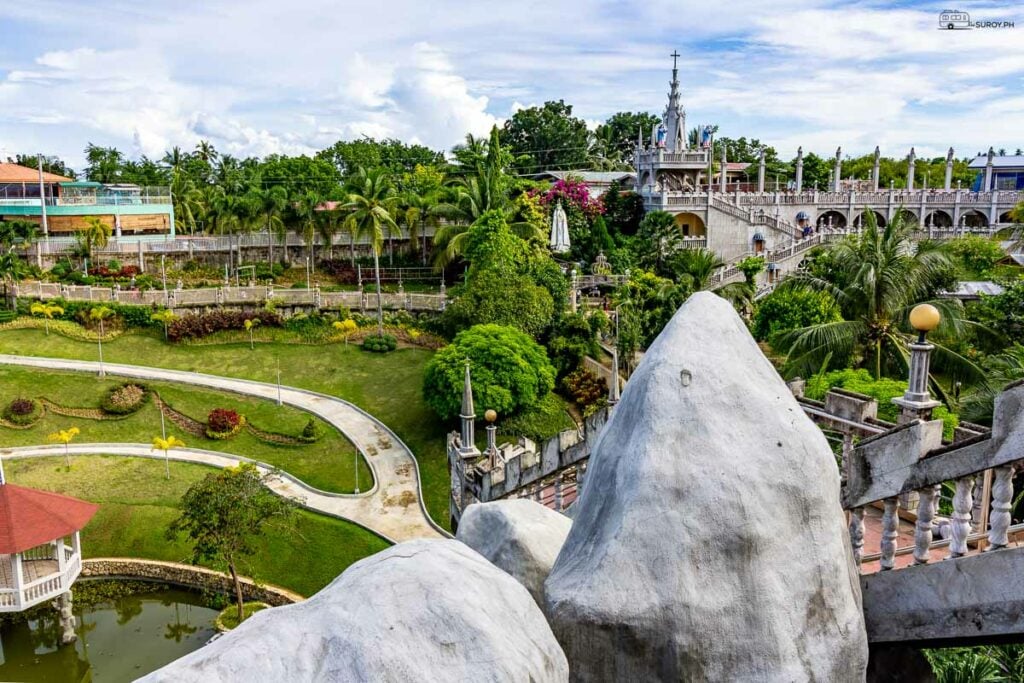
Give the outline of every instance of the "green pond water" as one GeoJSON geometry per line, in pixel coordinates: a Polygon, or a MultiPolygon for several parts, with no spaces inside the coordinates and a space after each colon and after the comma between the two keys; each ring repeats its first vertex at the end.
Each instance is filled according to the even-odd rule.
{"type": "Polygon", "coordinates": [[[97,601],[93,604],[75,606],[77,640],[73,645],[59,646],[60,631],[56,611],[48,607],[32,610],[28,618],[0,621],[0,681],[92,683],[112,683],[133,680],[203,646],[216,633],[212,625],[219,611],[208,607],[198,593],[153,584],[152,589],[97,601]]]}

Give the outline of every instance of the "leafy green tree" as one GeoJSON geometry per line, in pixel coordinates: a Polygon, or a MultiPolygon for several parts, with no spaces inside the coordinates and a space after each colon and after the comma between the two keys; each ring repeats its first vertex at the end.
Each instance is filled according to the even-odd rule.
{"type": "Polygon", "coordinates": [[[104,148],[88,142],[85,152],[87,164],[85,172],[86,179],[103,183],[115,183],[120,181],[122,167],[124,163],[124,154],[114,147],[104,148]]]}
{"type": "Polygon", "coordinates": [[[384,168],[391,174],[400,175],[414,170],[417,165],[434,166],[442,164],[444,160],[443,154],[418,144],[406,144],[399,140],[391,138],[378,141],[372,138],[363,138],[358,140],[340,141],[320,152],[317,156],[332,163],[339,172],[345,177],[355,176],[360,168],[371,170],[377,168],[384,168]]]}
{"type": "Polygon", "coordinates": [[[976,276],[986,278],[990,276],[997,263],[1007,256],[998,241],[977,235],[965,235],[950,241],[949,246],[952,253],[961,261],[966,277],[976,276]]]}
{"type": "MultiPolygon", "coordinates": [[[[840,306],[843,320],[810,325],[779,335],[775,342],[777,348],[788,353],[786,371],[806,376],[820,368],[826,356],[850,357],[869,366],[877,379],[887,373],[906,377],[908,358],[907,344],[911,337],[908,323],[909,309],[927,298],[934,289],[935,280],[946,276],[951,260],[948,249],[933,242],[912,242],[909,227],[899,214],[885,228],[879,229],[872,213],[868,211],[866,224],[861,233],[850,235],[831,249],[832,270],[828,279],[807,271],[798,271],[784,281],[783,286],[795,286],[828,292],[840,306]]],[[[965,328],[962,305],[956,300],[936,299],[928,301],[942,312],[942,323],[930,340],[936,345],[933,367],[944,369],[955,378],[980,379],[981,371],[975,364],[938,341],[944,336],[959,335],[965,328]]]]}
{"type": "Polygon", "coordinates": [[[642,198],[634,192],[623,191],[618,181],[614,181],[602,197],[602,203],[605,208],[605,218],[612,234],[633,235],[637,233],[640,224],[645,215],[642,198]]]}
{"type": "Polygon", "coordinates": [[[627,163],[631,162],[636,145],[638,132],[642,132],[643,140],[649,140],[652,129],[660,123],[660,117],[647,112],[617,112],[610,117],[602,124],[597,127],[594,135],[599,139],[604,140],[606,145],[617,152],[620,158],[627,163]]]}
{"type": "Polygon", "coordinates": [[[658,210],[647,213],[639,224],[637,248],[640,263],[642,267],[650,269],[660,276],[667,276],[667,262],[670,256],[682,248],[682,236],[672,214],[658,210]]]}
{"type": "MultiPolygon", "coordinates": [[[[76,172],[62,160],[56,157],[50,156],[42,156],[42,170],[47,173],[51,173],[74,179],[78,178],[76,172]]],[[[8,163],[14,163],[30,168],[37,169],[39,165],[39,155],[31,155],[17,154],[14,158],[8,157],[8,163]]]]}
{"type": "Polygon", "coordinates": [[[242,622],[244,601],[239,573],[239,563],[256,552],[256,543],[268,525],[285,521],[293,515],[296,505],[294,501],[273,494],[266,486],[272,474],[262,475],[252,463],[243,463],[238,466],[211,473],[189,487],[181,499],[179,516],[168,526],[167,537],[172,540],[184,534],[193,546],[192,563],[208,561],[227,566],[234,585],[238,619],[242,622]]]}
{"type": "Polygon", "coordinates": [[[504,274],[491,268],[479,272],[463,289],[460,295],[447,307],[442,315],[442,324],[448,335],[471,326],[488,323],[514,327],[532,336],[539,336],[551,324],[554,314],[554,303],[550,294],[545,288],[533,283],[527,276],[513,273],[504,274]]]}
{"type": "Polygon", "coordinates": [[[572,116],[572,106],[561,100],[547,102],[542,106],[521,109],[506,121],[501,132],[501,143],[510,147],[513,154],[517,156],[516,169],[523,173],[536,173],[546,170],[564,170],[579,169],[587,167],[588,132],[585,120],[572,116]]]}
{"type": "Polygon", "coordinates": [[[968,305],[969,318],[998,333],[1000,345],[1006,342],[1024,344],[1024,279],[1004,285],[1004,290],[1000,295],[984,296],[978,301],[968,305]]]}
{"type": "Polygon", "coordinates": [[[370,170],[359,169],[352,185],[356,189],[349,193],[344,209],[348,213],[345,221],[346,229],[356,236],[368,238],[374,258],[378,314],[378,336],[383,337],[383,318],[380,293],[379,255],[383,244],[385,232],[399,231],[394,216],[397,209],[397,200],[389,177],[383,169],[370,170]]]}
{"type": "Polygon", "coordinates": [[[632,356],[632,351],[649,346],[681,305],[692,292],[687,283],[677,283],[648,271],[639,270],[631,273],[629,280],[614,291],[612,298],[613,305],[624,309],[619,328],[619,335],[631,340],[630,344],[619,348],[624,359],[632,356]]]}
{"type": "Polygon", "coordinates": [[[569,313],[562,317],[554,327],[547,347],[551,356],[551,360],[560,378],[564,377],[578,367],[586,355],[596,354],[598,350],[594,330],[585,316],[581,313],[569,313]]]}
{"type": "Polygon", "coordinates": [[[427,403],[443,419],[451,419],[460,413],[465,363],[469,361],[472,374],[475,405],[479,408],[496,410],[503,417],[535,406],[554,388],[556,374],[543,348],[524,333],[512,327],[497,325],[478,325],[459,333],[451,344],[438,351],[425,367],[424,396],[427,403]]]}
{"type": "Polygon", "coordinates": [[[800,328],[843,320],[839,308],[829,292],[795,288],[777,288],[758,302],[753,321],[753,334],[759,340],[770,340],[778,333],[800,328]]]}

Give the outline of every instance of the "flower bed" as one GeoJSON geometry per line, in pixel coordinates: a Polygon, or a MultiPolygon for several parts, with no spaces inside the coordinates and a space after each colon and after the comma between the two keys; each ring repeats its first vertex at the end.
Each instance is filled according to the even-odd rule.
{"type": "Polygon", "coordinates": [[[7,405],[4,410],[2,416],[6,422],[18,427],[27,427],[32,425],[42,417],[44,409],[40,401],[30,398],[16,398],[7,405]]]}
{"type": "MultiPolygon", "coordinates": [[[[75,322],[64,320],[49,320],[49,331],[56,333],[76,341],[95,342],[99,339],[98,331],[92,331],[75,322]]],[[[41,319],[25,317],[19,317],[12,321],[0,324],[0,330],[33,329],[44,329],[47,321],[41,319]]],[[[112,329],[108,327],[105,331],[103,341],[110,341],[120,336],[124,332],[119,329],[112,329]]]]}
{"type": "Polygon", "coordinates": [[[104,396],[101,403],[101,409],[106,413],[114,415],[128,415],[136,412],[144,406],[148,400],[150,393],[144,385],[133,382],[127,382],[111,388],[104,396]]]}
{"type": "Polygon", "coordinates": [[[175,342],[199,339],[224,330],[245,330],[245,320],[259,320],[261,326],[280,327],[282,323],[282,319],[278,314],[266,311],[232,311],[217,310],[198,314],[189,314],[175,320],[168,326],[168,337],[170,341],[175,342]]]}
{"type": "Polygon", "coordinates": [[[210,412],[207,420],[206,437],[217,440],[225,440],[234,437],[245,425],[245,418],[234,410],[218,408],[210,412]]]}

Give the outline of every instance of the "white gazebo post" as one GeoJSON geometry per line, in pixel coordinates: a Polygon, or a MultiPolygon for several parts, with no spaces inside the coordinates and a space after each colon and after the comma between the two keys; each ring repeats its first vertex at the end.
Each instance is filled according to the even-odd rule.
{"type": "Polygon", "coordinates": [[[24,586],[22,557],[20,553],[11,554],[12,580],[12,587],[14,590],[14,596],[16,609],[20,610],[24,608],[23,601],[23,590],[24,586]]]}

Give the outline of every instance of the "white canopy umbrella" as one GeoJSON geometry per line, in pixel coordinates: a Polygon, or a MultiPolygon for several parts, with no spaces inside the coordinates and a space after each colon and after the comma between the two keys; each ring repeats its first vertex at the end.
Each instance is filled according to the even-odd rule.
{"type": "Polygon", "coordinates": [[[553,252],[558,253],[564,253],[569,251],[570,247],[570,241],[566,214],[559,201],[557,204],[553,213],[550,238],[550,247],[553,252]]]}

